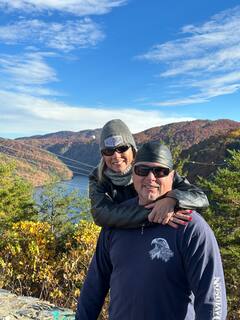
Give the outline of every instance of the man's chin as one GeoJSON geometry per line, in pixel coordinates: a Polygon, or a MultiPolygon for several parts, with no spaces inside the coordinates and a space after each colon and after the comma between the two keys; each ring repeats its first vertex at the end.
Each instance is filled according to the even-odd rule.
{"type": "Polygon", "coordinates": [[[150,191],[148,192],[147,192],[145,196],[145,200],[148,202],[152,202],[156,200],[159,196],[156,192],[150,191]]]}

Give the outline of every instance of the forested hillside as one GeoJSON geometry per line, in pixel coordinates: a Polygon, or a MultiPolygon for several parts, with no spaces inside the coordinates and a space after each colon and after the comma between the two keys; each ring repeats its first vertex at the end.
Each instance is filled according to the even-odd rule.
{"type": "Polygon", "coordinates": [[[69,179],[72,177],[72,173],[54,154],[50,154],[49,152],[23,144],[20,142],[15,140],[3,139],[0,138],[0,159],[1,163],[8,163],[14,160],[16,165],[15,169],[18,175],[23,178],[30,182],[34,186],[39,186],[48,183],[54,179],[61,180],[65,179],[69,179]]]}
{"type": "MultiPolygon", "coordinates": [[[[0,139],[0,153],[7,155],[10,161],[15,156],[17,163],[17,170],[21,176],[26,178],[35,185],[41,185],[46,183],[54,177],[58,179],[69,179],[72,175],[79,174],[88,175],[92,168],[92,166],[96,166],[100,159],[99,144],[99,140],[101,129],[87,130],[77,132],[63,131],[40,136],[27,137],[13,140],[0,139]]],[[[136,141],[138,146],[149,140],[160,140],[169,145],[174,154],[177,156],[179,161],[184,161],[183,171],[186,172],[190,181],[195,182],[198,175],[206,177],[215,172],[218,167],[223,165],[223,159],[228,156],[228,149],[240,150],[240,140],[239,135],[240,123],[230,120],[218,120],[214,121],[204,120],[195,120],[197,121],[180,122],[152,128],[141,132],[134,135],[136,141]]]]}
{"type": "MultiPolygon", "coordinates": [[[[206,120],[196,120],[194,121],[180,122],[152,128],[135,134],[134,136],[138,145],[150,140],[161,140],[170,146],[172,151],[178,148],[178,156],[183,159],[189,158],[190,162],[186,162],[184,169],[189,172],[189,178],[194,182],[198,174],[207,177],[211,172],[215,172],[216,166],[207,164],[217,163],[221,163],[223,158],[227,153],[226,149],[234,147],[238,148],[238,136],[233,137],[231,142],[229,142],[229,133],[240,128],[240,123],[230,120],[218,120],[214,121],[206,120]],[[206,163],[206,165],[197,164],[194,162],[206,163]],[[212,151],[208,153],[208,145],[210,149],[212,151]]],[[[100,160],[99,143],[100,129],[94,130],[87,130],[76,132],[59,132],[46,135],[19,139],[19,141],[43,148],[56,154],[74,173],[81,172],[88,173],[92,169],[89,167],[77,165],[69,159],[71,159],[95,166],[100,160]],[[84,168],[85,171],[78,170],[77,167],[84,168]],[[62,156],[69,158],[65,160],[62,156]]]]}
{"type": "Polygon", "coordinates": [[[221,135],[217,136],[213,136],[199,143],[194,145],[181,153],[181,158],[188,158],[188,162],[186,162],[184,166],[184,170],[188,172],[188,177],[191,181],[195,181],[197,176],[208,177],[213,174],[219,169],[226,166],[225,162],[230,156],[229,150],[240,150],[240,128],[221,135]]]}

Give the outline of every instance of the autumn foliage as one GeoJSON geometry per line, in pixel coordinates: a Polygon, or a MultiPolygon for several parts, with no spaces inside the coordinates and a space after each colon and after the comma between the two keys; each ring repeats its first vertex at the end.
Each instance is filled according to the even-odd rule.
{"type": "Polygon", "coordinates": [[[88,267],[89,263],[94,251],[99,231],[98,227],[91,221],[89,213],[89,199],[79,198],[75,193],[65,194],[61,187],[61,192],[52,185],[46,188],[41,205],[34,203],[32,195],[32,189],[30,185],[15,175],[15,164],[0,163],[0,287],[21,295],[29,295],[42,298],[60,306],[68,307],[74,310],[88,267]]]}
{"type": "Polygon", "coordinates": [[[58,240],[51,230],[50,224],[45,222],[22,221],[15,223],[0,236],[0,286],[11,290],[22,295],[32,295],[53,302],[58,305],[62,306],[66,306],[74,309],[77,301],[83,281],[85,277],[89,262],[95,249],[96,240],[98,236],[99,228],[91,222],[83,221],[76,225],[74,233],[69,237],[61,251],[59,251],[58,240]]]}

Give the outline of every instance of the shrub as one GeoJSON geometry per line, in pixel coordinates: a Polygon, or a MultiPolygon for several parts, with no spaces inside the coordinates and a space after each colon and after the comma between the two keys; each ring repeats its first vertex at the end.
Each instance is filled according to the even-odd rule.
{"type": "Polygon", "coordinates": [[[83,282],[85,278],[89,263],[94,252],[99,229],[93,222],[83,220],[76,224],[74,232],[66,240],[65,247],[59,252],[58,239],[53,232],[50,224],[46,222],[38,222],[24,221],[15,223],[7,230],[0,235],[0,286],[22,295],[32,295],[52,302],[60,306],[75,308],[76,304],[83,282]]]}

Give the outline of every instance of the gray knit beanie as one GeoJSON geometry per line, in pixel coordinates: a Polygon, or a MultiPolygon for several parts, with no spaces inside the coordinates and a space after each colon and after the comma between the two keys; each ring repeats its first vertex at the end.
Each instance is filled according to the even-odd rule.
{"type": "Polygon", "coordinates": [[[156,142],[148,142],[142,145],[139,149],[136,155],[135,162],[135,163],[142,162],[154,162],[159,163],[162,167],[169,168],[171,171],[173,167],[173,161],[171,153],[168,147],[160,142],[154,141],[156,142]]]}
{"type": "Polygon", "coordinates": [[[116,146],[127,145],[131,145],[135,150],[136,151],[137,150],[135,141],[129,129],[124,122],[119,119],[114,119],[106,123],[102,129],[100,139],[100,150],[102,150],[106,148],[115,148],[116,146]]]}

